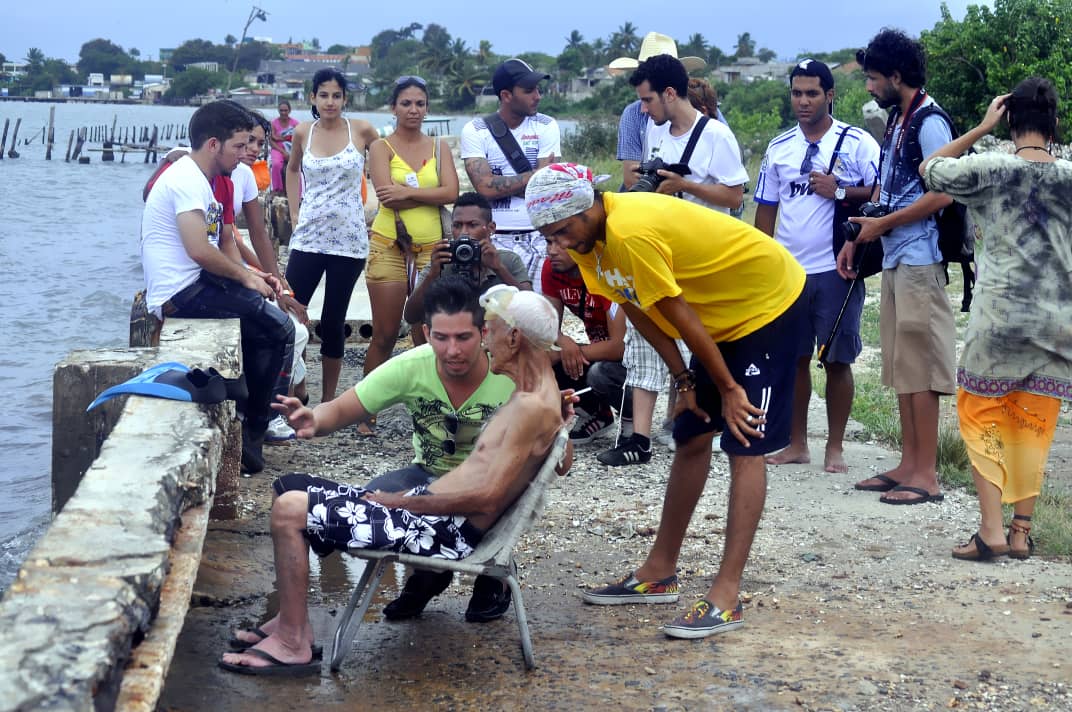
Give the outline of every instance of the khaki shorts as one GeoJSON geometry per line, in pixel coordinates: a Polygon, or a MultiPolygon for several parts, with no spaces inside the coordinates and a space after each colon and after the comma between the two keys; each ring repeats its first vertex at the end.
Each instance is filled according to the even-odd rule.
{"type": "Polygon", "coordinates": [[[947,279],[941,264],[919,266],[900,264],[896,268],[883,270],[881,286],[880,326],[883,385],[893,388],[898,395],[930,391],[942,394],[956,393],[955,368],[955,351],[956,329],[951,305],[945,290],[947,279]]]}
{"type": "MultiPolygon", "coordinates": [[[[369,255],[365,272],[366,282],[406,282],[406,265],[402,253],[398,247],[395,240],[374,232],[370,232],[370,244],[369,255]]],[[[426,267],[430,264],[432,252],[436,242],[420,245],[414,245],[411,252],[415,268],[415,274],[419,274],[426,267]]]]}

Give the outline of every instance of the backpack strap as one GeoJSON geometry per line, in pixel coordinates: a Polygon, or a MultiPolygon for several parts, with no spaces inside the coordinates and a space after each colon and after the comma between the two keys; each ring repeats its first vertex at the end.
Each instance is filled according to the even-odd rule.
{"type": "Polygon", "coordinates": [[[483,117],[486,124],[492,136],[500,148],[509,163],[518,175],[535,170],[532,166],[509,129],[500,115],[496,112],[483,117]]]}

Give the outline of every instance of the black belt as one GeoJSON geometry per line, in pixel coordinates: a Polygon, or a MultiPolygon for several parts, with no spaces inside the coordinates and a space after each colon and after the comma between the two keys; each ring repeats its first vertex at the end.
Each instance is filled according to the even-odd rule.
{"type": "Polygon", "coordinates": [[[536,230],[496,230],[494,234],[501,235],[529,235],[536,230]]]}

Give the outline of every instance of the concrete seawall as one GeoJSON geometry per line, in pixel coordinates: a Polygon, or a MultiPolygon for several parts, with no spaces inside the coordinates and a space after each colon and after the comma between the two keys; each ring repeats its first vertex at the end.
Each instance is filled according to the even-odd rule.
{"type": "Polygon", "coordinates": [[[77,352],[57,366],[54,429],[57,489],[63,506],[0,602],[0,710],[63,710],[154,709],[189,602],[209,513],[220,483],[237,478],[239,437],[232,401],[210,406],[140,397],[121,398],[88,415],[83,412],[96,393],[156,363],[174,360],[196,367],[213,366],[228,376],[240,371],[238,321],[167,320],[159,348],[118,351],[77,352]]]}

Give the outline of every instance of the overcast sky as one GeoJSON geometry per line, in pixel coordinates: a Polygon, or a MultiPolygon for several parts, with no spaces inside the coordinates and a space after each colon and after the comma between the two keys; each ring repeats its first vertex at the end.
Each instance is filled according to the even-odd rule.
{"type": "MultiPolygon", "coordinates": [[[[758,48],[769,47],[781,57],[794,57],[802,51],[823,51],[862,46],[881,26],[896,26],[914,35],[933,26],[940,18],[939,0],[903,0],[894,4],[870,0],[833,0],[823,3],[782,0],[680,0],[676,2],[623,0],[530,0],[513,4],[506,0],[407,0],[259,0],[258,6],[269,12],[268,22],[254,21],[248,36],[267,37],[276,42],[317,38],[324,49],[333,44],[363,45],[382,29],[404,27],[411,22],[438,23],[475,48],[482,39],[490,40],[495,53],[512,54],[528,50],[559,54],[571,30],[578,29],[587,40],[608,36],[627,20],[635,24],[640,35],[656,30],[682,41],[695,31],[730,55],[739,33],[750,32],[758,48]]],[[[91,0],[87,2],[12,0],[0,12],[0,51],[10,60],[23,60],[29,47],[39,47],[46,56],[76,61],[82,43],[100,36],[125,48],[139,48],[143,58],[158,58],[160,48],[174,48],[187,39],[202,38],[221,43],[228,33],[240,38],[253,3],[243,0],[91,0]]],[[[955,19],[963,19],[967,0],[950,0],[948,4],[955,19]]],[[[991,4],[983,0],[975,0],[970,4],[991,4]]]]}

